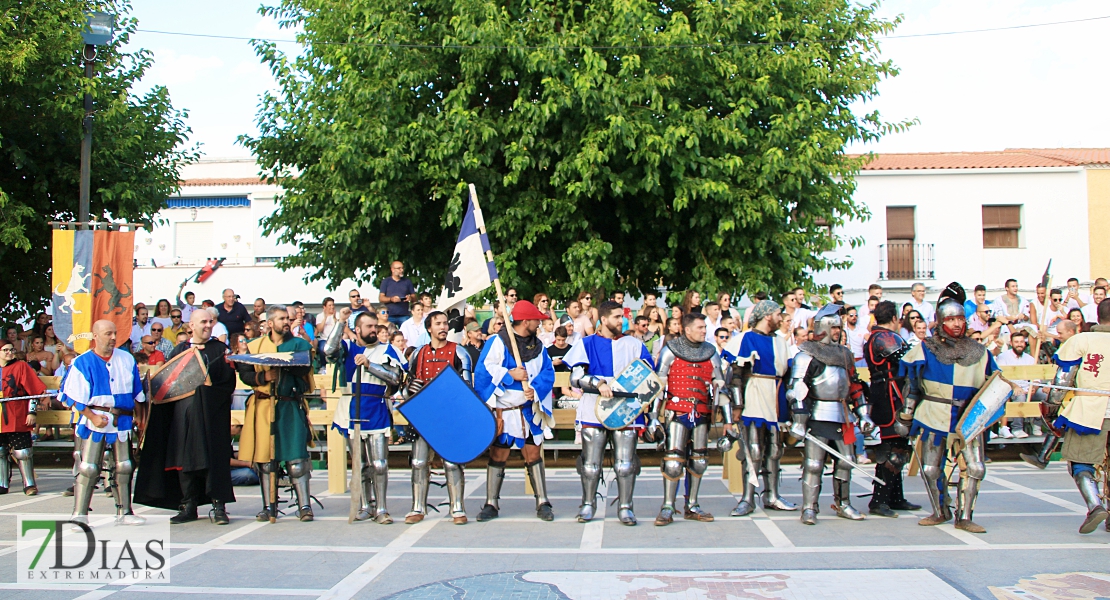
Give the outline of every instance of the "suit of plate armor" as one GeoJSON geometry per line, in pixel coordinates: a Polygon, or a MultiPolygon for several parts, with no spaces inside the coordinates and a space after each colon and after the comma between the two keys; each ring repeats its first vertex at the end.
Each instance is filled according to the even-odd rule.
{"type": "Polygon", "coordinates": [[[660,512],[655,522],[658,527],[673,522],[678,485],[685,473],[687,492],[684,513],[684,519],[707,522],[713,520],[713,515],[702,510],[697,501],[701,479],[708,466],[708,433],[714,409],[714,391],[723,389],[725,380],[719,355],[714,345],[707,342],[695,343],[683,335],[672,339],[661,352],[658,374],[666,383],[666,391],[656,402],[650,417],[649,429],[656,430],[660,427],[658,415],[663,414],[666,420],[665,439],[665,452],[661,467],[664,478],[664,497],[660,512]]]}
{"type": "MultiPolygon", "coordinates": [[[[829,305],[814,317],[813,333],[820,340],[799,345],[800,352],[795,356],[787,389],[787,397],[791,404],[793,422],[790,430],[796,437],[805,437],[807,432],[855,462],[854,421],[850,409],[858,416],[861,430],[866,434],[875,428],[869,417],[869,407],[856,374],[851,350],[839,343],[842,325],[837,305],[829,305]]],[[[827,451],[807,438],[804,449],[802,484],[803,498],[801,523],[815,525],[822,477],[827,451]]],[[[852,520],[865,519],[850,503],[851,465],[836,458],[833,476],[834,509],[839,517],[852,520]]]]}
{"type": "MultiPolygon", "coordinates": [[[[468,385],[472,385],[472,367],[469,353],[460,345],[447,341],[443,347],[436,349],[429,345],[422,346],[411,358],[409,365],[410,382],[405,388],[404,394],[406,398],[416,394],[428,383],[448,367],[454,368],[468,385]]],[[[404,522],[411,524],[421,521],[425,517],[430,481],[430,465],[436,454],[421,435],[413,443],[410,459],[412,478],[413,505],[404,522]]],[[[456,524],[465,524],[467,520],[464,506],[465,478],[462,466],[444,459],[444,463],[451,514],[456,524]]],[[[443,417],[450,418],[450,414],[443,417]]]]}

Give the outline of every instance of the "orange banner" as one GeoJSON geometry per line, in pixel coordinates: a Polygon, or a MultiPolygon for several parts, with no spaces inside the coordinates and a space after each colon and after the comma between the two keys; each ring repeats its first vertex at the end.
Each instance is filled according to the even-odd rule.
{"type": "Polygon", "coordinates": [[[122,345],[130,336],[133,313],[133,292],[134,232],[106,231],[94,231],[92,262],[93,266],[91,282],[92,306],[93,321],[104,319],[114,321],[117,331],[117,346],[122,345]]]}

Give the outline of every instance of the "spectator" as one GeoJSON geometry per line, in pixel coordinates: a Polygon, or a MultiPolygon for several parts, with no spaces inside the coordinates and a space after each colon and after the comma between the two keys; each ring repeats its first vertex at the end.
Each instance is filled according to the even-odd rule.
{"type": "Polygon", "coordinates": [[[692,290],[686,290],[683,300],[681,304],[682,314],[688,314],[692,312],[699,312],[693,310],[693,308],[701,305],[701,297],[699,292],[692,290]]]}
{"type": "MultiPolygon", "coordinates": [[[[244,486],[259,485],[259,480],[252,462],[240,460],[237,453],[232,453],[233,458],[230,461],[232,486],[244,486]]],[[[233,419],[230,431],[232,438],[241,435],[242,425],[233,419]]]]}
{"type": "Polygon", "coordinates": [[[250,312],[238,301],[238,297],[232,289],[228,288],[223,291],[223,303],[216,307],[218,316],[217,320],[224,325],[228,333],[242,333],[246,323],[252,320],[250,312]]]}
{"type": "Polygon", "coordinates": [[[917,321],[923,321],[923,317],[920,312],[911,308],[911,309],[902,320],[900,334],[908,343],[915,343],[914,324],[917,321]]]}
{"type": "Polygon", "coordinates": [[[163,336],[175,341],[178,334],[186,330],[186,325],[182,319],[183,311],[174,307],[170,312],[171,325],[164,328],[163,336]]]}
{"type": "Polygon", "coordinates": [[[313,325],[305,321],[306,312],[304,308],[303,302],[297,301],[291,304],[290,317],[292,320],[290,327],[290,331],[293,336],[298,337],[307,341],[311,344],[315,345],[315,333],[313,325]]]}
{"type": "Polygon", "coordinates": [[[142,347],[141,341],[143,336],[150,334],[150,328],[151,324],[148,318],[148,311],[146,307],[140,304],[135,310],[136,314],[129,339],[132,352],[136,352],[141,351],[142,347]]]}
{"type": "Polygon", "coordinates": [[[247,345],[247,339],[245,334],[241,333],[230,334],[229,338],[231,342],[229,346],[230,350],[233,354],[249,354],[249,349],[247,345]]]}
{"type": "Polygon", "coordinates": [[[388,308],[384,306],[380,306],[380,307],[376,309],[377,320],[377,324],[381,326],[386,326],[390,324],[388,312],[388,308]]]}
{"type": "Polygon", "coordinates": [[[51,350],[46,350],[44,336],[36,334],[31,336],[29,349],[26,355],[26,361],[33,369],[41,375],[50,376],[56,368],[55,353],[51,350]]]}
{"type": "Polygon", "coordinates": [[[663,345],[661,336],[658,330],[653,330],[651,326],[651,320],[646,315],[637,315],[634,319],[634,335],[642,341],[656,362],[663,345]]]}
{"type": "Polygon", "coordinates": [[[188,279],[180,285],[176,300],[177,306],[181,311],[183,322],[188,323],[190,319],[192,312],[199,307],[194,304],[195,300],[195,295],[192,291],[184,293],[184,300],[182,300],[182,293],[188,281],[188,279]]]}
{"type": "Polygon", "coordinates": [[[872,313],[875,305],[883,299],[883,287],[876,283],[868,286],[868,303],[859,307],[858,316],[861,329],[865,328],[868,332],[874,323],[872,313]],[[874,305],[869,300],[873,298],[877,299],[874,305]]]}
{"type": "Polygon", "coordinates": [[[400,325],[399,331],[403,336],[406,342],[406,346],[412,348],[418,348],[429,343],[430,341],[427,331],[424,327],[423,320],[425,308],[421,302],[414,302],[411,307],[410,311],[411,317],[400,325]]]}
{"type": "Polygon", "coordinates": [[[1068,319],[1077,325],[1080,329],[1085,322],[1085,317],[1081,309],[1077,308],[1069,309],[1068,315],[1068,319]]]}
{"type": "Polygon", "coordinates": [[[681,319],[675,318],[670,318],[666,323],[666,333],[664,337],[664,345],[675,337],[682,334],[681,319]]]}
{"type": "Polygon", "coordinates": [[[858,327],[859,317],[857,307],[848,306],[844,311],[845,317],[845,324],[844,331],[847,336],[847,342],[853,354],[857,367],[867,367],[863,352],[863,346],[867,339],[866,330],[861,334],[858,327]]]}
{"type": "Polygon", "coordinates": [[[990,307],[985,303],[979,305],[976,312],[968,320],[968,327],[969,331],[976,331],[980,333],[982,339],[987,340],[993,339],[999,335],[1003,323],[993,318],[990,307]]]}
{"type": "Polygon", "coordinates": [[[265,315],[266,311],[266,303],[263,298],[259,297],[253,303],[252,307],[251,320],[259,322],[267,320],[265,315]]]}
{"type": "Polygon", "coordinates": [[[844,295],[843,286],[839,284],[833,284],[829,289],[831,299],[831,303],[836,304],[844,304],[844,295]]]}
{"type": "Polygon", "coordinates": [[[1045,313],[1045,287],[1039,283],[1036,290],[1038,299],[1030,306],[1030,314],[1031,320],[1039,332],[1043,321],[1048,335],[1056,335],[1057,326],[1060,321],[1066,320],[1066,309],[1062,301],[1062,290],[1054,287],[1049,294],[1049,303],[1047,309],[1047,317],[1045,313]]]}
{"type": "MultiPolygon", "coordinates": [[[[996,362],[999,367],[1032,365],[1036,364],[1036,358],[1025,352],[1028,345],[1028,335],[1021,329],[1010,334],[1010,347],[1004,350],[999,347],[991,352],[996,355],[996,362]]],[[[999,426],[999,436],[1006,439],[1025,438],[1029,436],[1024,430],[1020,419],[1015,419],[1014,431],[1012,431],[1007,417],[1003,416],[999,426]]]]}
{"type": "Polygon", "coordinates": [[[685,313],[681,306],[677,305],[671,306],[671,318],[680,320],[685,313]]]}
{"type": "Polygon", "coordinates": [[[377,326],[377,336],[379,344],[388,344],[391,337],[394,332],[395,331],[391,331],[392,324],[387,325],[381,325],[377,326]]]}
{"type": "Polygon", "coordinates": [[[1088,304],[1091,300],[1090,296],[1081,294],[1079,290],[1080,286],[1079,280],[1075,277],[1067,279],[1067,304],[1066,306],[1068,310],[1075,308],[1081,308],[1088,304]]]}
{"type": "Polygon", "coordinates": [[[518,292],[516,288],[511,287],[506,290],[505,295],[505,301],[507,308],[507,313],[511,315],[514,306],[518,299],[518,292]]]}
{"type": "Polygon", "coordinates": [[[928,329],[932,329],[935,325],[935,309],[931,303],[925,301],[926,286],[922,283],[918,282],[911,286],[911,299],[910,303],[913,309],[919,313],[919,317],[926,323],[928,329]]]}
{"type": "Polygon", "coordinates": [[[1018,283],[1016,279],[1008,279],[1005,283],[1005,292],[992,305],[992,311],[996,317],[1005,317],[1004,323],[1009,327],[1011,333],[1015,332],[1015,324],[1029,321],[1030,309],[1030,302],[1018,295],[1018,283]]]}
{"type": "Polygon", "coordinates": [[[202,301],[200,307],[203,308],[215,308],[215,303],[211,300],[207,300],[202,301]]]}
{"type": "Polygon", "coordinates": [[[485,330],[483,332],[487,339],[498,334],[504,323],[503,318],[495,315],[486,321],[484,325],[485,330]]]}
{"type": "Polygon", "coordinates": [[[433,305],[433,300],[432,295],[426,292],[421,292],[418,297],[420,302],[424,307],[424,311],[426,315],[431,313],[433,310],[432,303],[433,305]]]}
{"type": "Polygon", "coordinates": [[[923,318],[919,318],[913,322],[913,333],[917,343],[929,337],[929,330],[925,323],[923,318]]]}
{"type": "Polygon", "coordinates": [[[149,356],[145,353],[140,351],[133,354],[133,357],[137,366],[149,366],[149,356]]]}
{"type": "Polygon", "coordinates": [[[187,341],[191,338],[191,332],[181,331],[176,334],[175,340],[177,344],[180,344],[187,341]]]}
{"type": "Polygon", "coordinates": [[[740,320],[739,324],[741,331],[746,331],[748,327],[748,324],[751,312],[756,304],[768,298],[767,292],[760,291],[755,293],[752,299],[753,304],[746,309],[745,309],[742,320],[740,320]]]}
{"type": "Polygon", "coordinates": [[[908,316],[909,312],[913,310],[913,305],[907,302],[902,305],[900,321],[908,316]]]}
{"type": "Polygon", "coordinates": [[[75,351],[67,349],[62,354],[61,361],[53,373],[54,376],[59,377],[64,377],[67,371],[72,364],[73,360],[75,360],[77,356],[75,351]]]}
{"type": "Polygon", "coordinates": [[[1092,289],[1091,302],[1080,308],[1084,322],[1095,324],[1099,323],[1097,316],[1097,307],[1107,296],[1107,286],[1098,286],[1092,289]]]}
{"type": "Polygon", "coordinates": [[[567,304],[567,315],[573,319],[574,329],[574,337],[569,341],[572,345],[582,338],[592,334],[594,330],[593,323],[590,318],[584,307],[584,302],[589,302],[592,297],[588,292],[579,293],[578,299],[572,301],[567,304]]]}
{"type": "MultiPolygon", "coordinates": [[[[384,303],[387,309],[389,321],[399,327],[403,323],[410,318],[411,314],[409,303],[414,302],[417,298],[414,287],[410,279],[404,276],[404,266],[401,261],[396,260],[391,263],[390,269],[391,273],[389,277],[384,278],[379,285],[379,302],[384,303]]],[[[352,309],[352,318],[356,315],[352,309]]]]}
{"type": "Polygon", "coordinates": [[[545,347],[549,347],[554,343],[556,322],[550,318],[541,321],[540,328],[537,333],[537,337],[545,347]]]}
{"type": "Polygon", "coordinates": [[[731,338],[741,333],[736,323],[736,319],[729,315],[722,313],[721,323],[721,327],[729,331],[731,338]]]}
{"type": "Polygon", "coordinates": [[[353,340],[354,321],[358,314],[369,310],[361,296],[361,293],[356,288],[349,291],[349,300],[351,313],[347,321],[348,329],[345,333],[353,340]]]}
{"type": "Polygon", "coordinates": [[[139,354],[143,354],[147,359],[147,364],[154,366],[162,364],[166,362],[165,354],[155,348],[153,337],[150,335],[144,335],[141,339],[141,351],[135,355],[137,360],[139,354]]]}
{"type": "Polygon", "coordinates": [[[734,319],[739,319],[739,312],[731,306],[731,295],[727,292],[720,292],[717,297],[717,303],[720,307],[722,316],[730,316],[734,319]]]}
{"type": "Polygon", "coordinates": [[[330,297],[325,297],[322,302],[322,310],[316,319],[316,326],[318,338],[321,342],[326,340],[337,323],[338,318],[335,311],[335,306],[334,299],[330,297]]]}
{"type": "Polygon", "coordinates": [[[151,319],[151,322],[161,324],[165,328],[172,327],[173,323],[171,316],[171,306],[169,301],[163,298],[157,301],[154,315],[151,319]]]}
{"type": "Polygon", "coordinates": [[[159,323],[153,323],[150,329],[151,333],[150,334],[153,341],[155,349],[161,351],[164,356],[169,356],[173,349],[174,344],[164,337],[164,326],[159,323]]]}
{"type": "Polygon", "coordinates": [[[45,347],[52,348],[58,345],[58,344],[63,342],[57,338],[53,324],[47,324],[43,331],[44,343],[45,347]]]}
{"type": "Polygon", "coordinates": [[[213,325],[213,329],[211,334],[212,338],[218,339],[226,344],[228,340],[229,332],[226,326],[218,320],[219,313],[217,307],[208,307],[206,308],[212,317],[217,319],[216,323],[213,325]]]}
{"type": "Polygon", "coordinates": [[[548,295],[544,293],[534,294],[533,303],[540,311],[549,316],[552,322],[556,321],[555,311],[550,308],[550,299],[548,295]]]}
{"type": "MultiPolygon", "coordinates": [[[[471,321],[464,326],[465,338],[463,342],[463,346],[470,356],[472,365],[476,365],[480,355],[484,343],[480,329],[480,325],[475,321],[471,321]]],[[[558,327],[555,334],[558,338],[558,327]]]]}
{"type": "Polygon", "coordinates": [[[804,289],[800,287],[796,287],[792,292],[795,296],[797,308],[794,315],[794,321],[796,326],[806,327],[807,329],[811,328],[811,319],[815,316],[817,311],[808,306],[805,302],[805,293],[804,289]],[[799,315],[796,311],[801,311],[799,315]]]}
{"type": "MultiPolygon", "coordinates": [[[[555,329],[554,336],[554,341],[547,351],[556,372],[569,372],[570,368],[566,364],[564,360],[565,355],[569,352],[572,346],[568,341],[569,334],[565,327],[560,326],[555,329]]],[[[569,393],[569,388],[558,388],[554,390],[557,398],[568,395],[569,393]]]]}
{"type": "Polygon", "coordinates": [[[647,316],[650,318],[653,311],[658,308],[658,304],[657,295],[653,293],[647,293],[644,297],[644,301],[638,313],[641,315],[647,316]]]}
{"type": "Polygon", "coordinates": [[[402,332],[398,331],[391,334],[390,339],[390,343],[399,356],[405,356],[405,352],[407,348],[406,338],[402,332]]]}
{"type": "Polygon", "coordinates": [[[972,315],[976,313],[979,305],[986,303],[986,294],[987,290],[985,285],[979,284],[974,287],[973,297],[964,301],[965,317],[971,319],[972,315]]]}
{"type": "Polygon", "coordinates": [[[707,303],[703,308],[702,313],[705,317],[707,331],[715,331],[721,327],[721,320],[722,314],[721,307],[715,302],[713,303],[707,303]]]}
{"type": "Polygon", "coordinates": [[[714,330],[714,341],[716,345],[718,355],[722,357],[726,356],[725,348],[731,338],[730,332],[726,329],[720,327],[714,330]]]}

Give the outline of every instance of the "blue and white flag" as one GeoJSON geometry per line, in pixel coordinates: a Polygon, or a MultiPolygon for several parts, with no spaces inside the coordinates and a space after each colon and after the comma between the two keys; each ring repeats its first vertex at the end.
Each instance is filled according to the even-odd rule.
{"type": "Polygon", "coordinates": [[[486,258],[490,248],[481,211],[472,192],[469,199],[453,254],[446,274],[444,287],[436,302],[436,309],[447,313],[451,327],[451,339],[460,338],[467,298],[486,290],[498,276],[495,264],[486,258]]]}

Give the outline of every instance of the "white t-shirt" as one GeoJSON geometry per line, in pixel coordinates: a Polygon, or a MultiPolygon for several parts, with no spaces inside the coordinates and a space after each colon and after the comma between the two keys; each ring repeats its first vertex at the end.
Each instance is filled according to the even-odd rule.
{"type": "Polygon", "coordinates": [[[1082,313],[1084,322],[1094,323],[1098,324],[1097,309],[1098,305],[1091,301],[1080,309],[1082,313]]]}
{"type": "MultiPolygon", "coordinates": [[[[1066,311],[1068,310],[1061,305],[1061,310],[1054,310],[1048,309],[1047,314],[1047,332],[1053,335],[1057,334],[1056,326],[1058,322],[1067,318],[1066,311]]],[[[1035,301],[1031,301],[1030,304],[1037,312],[1037,316],[1038,322],[1033,325],[1039,330],[1041,323],[1041,319],[1045,318],[1045,307],[1035,301]]]]}
{"type": "MultiPolygon", "coordinates": [[[[1092,300],[1090,295],[1081,292],[1078,294],[1080,299],[1084,304],[1084,306],[1091,304],[1092,300]]],[[[1076,300],[1068,298],[1067,303],[1067,310],[1070,310],[1074,308],[1081,308],[1076,300]]],[[[1063,294],[1066,299],[1068,296],[1068,288],[1063,288],[1063,294]]]]}
{"type": "Polygon", "coordinates": [[[407,347],[417,348],[422,346],[428,344],[430,340],[426,330],[423,327],[423,323],[415,321],[414,317],[410,317],[409,319],[402,323],[399,329],[406,341],[407,347]]]}
{"type": "Polygon", "coordinates": [[[1021,296],[1018,296],[1018,310],[1017,314],[1010,314],[1005,299],[1004,294],[990,304],[992,312],[995,316],[1003,315],[1011,317],[1024,316],[1028,317],[1030,314],[1030,302],[1021,296]]]}
{"type": "Polygon", "coordinates": [[[148,321],[145,325],[133,324],[129,339],[133,352],[137,352],[142,350],[141,343],[141,338],[146,335],[150,335],[150,330],[152,322],[148,320],[148,321]]]}
{"type": "Polygon", "coordinates": [[[867,339],[866,329],[861,335],[858,330],[849,328],[845,331],[848,336],[849,347],[851,348],[854,358],[858,360],[863,359],[863,347],[867,339]]]}
{"type": "Polygon", "coordinates": [[[817,313],[816,311],[800,307],[794,310],[792,325],[794,328],[800,327],[804,328],[808,331],[810,327],[808,323],[817,313]]]}
{"type": "Polygon", "coordinates": [[[919,305],[915,300],[911,298],[908,303],[911,305],[912,309],[918,311],[927,325],[933,323],[936,319],[935,307],[927,301],[922,301],[919,305]]]}
{"type": "Polygon", "coordinates": [[[228,330],[224,324],[216,321],[213,327],[211,335],[213,338],[222,339],[225,343],[228,341],[227,337],[229,333],[228,330]]]}
{"type": "Polygon", "coordinates": [[[995,359],[997,366],[1014,366],[1035,365],[1037,360],[1030,354],[1024,353],[1019,356],[1015,354],[1013,350],[1008,348],[999,354],[995,359]]]}

